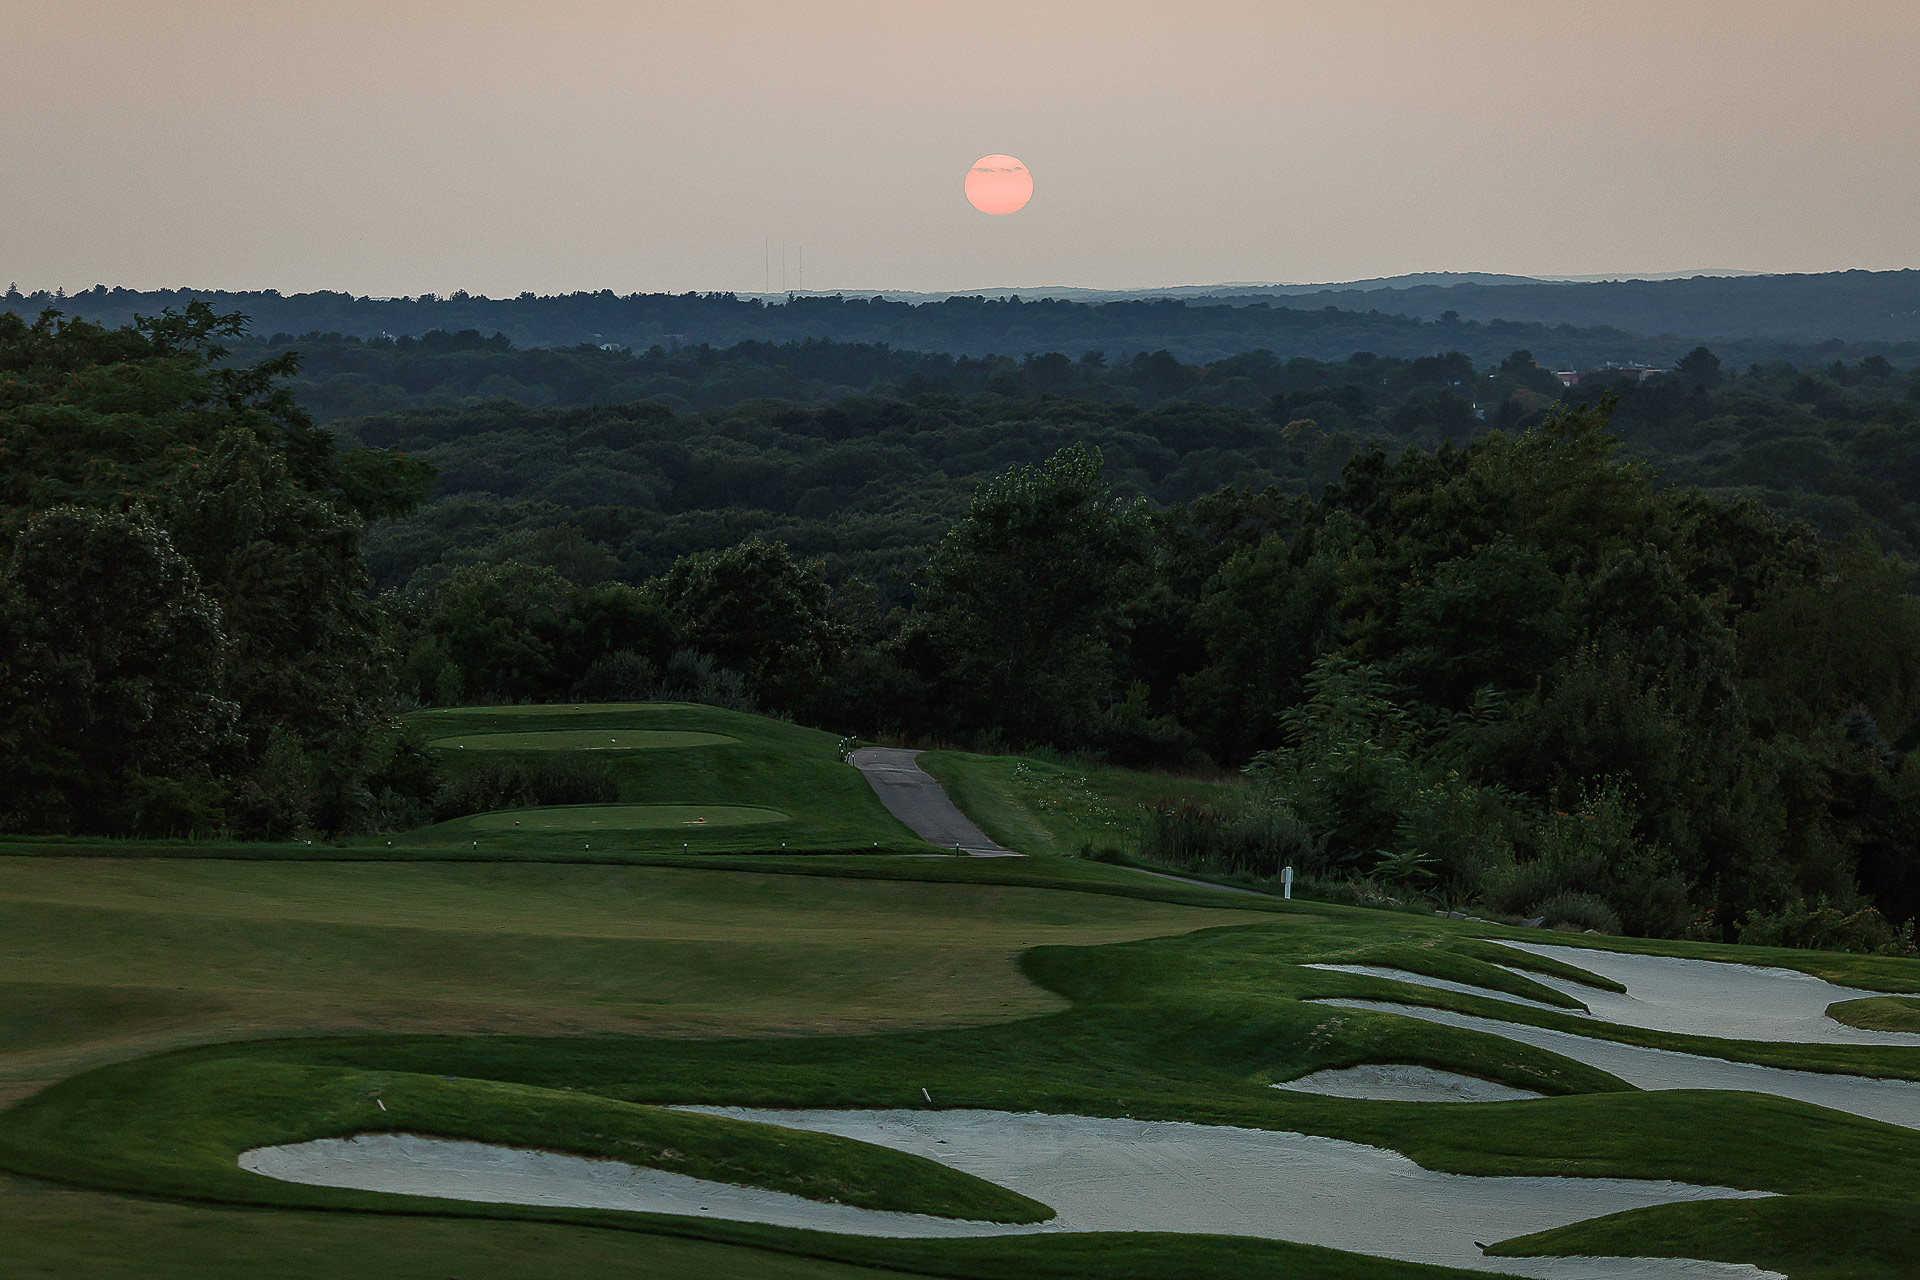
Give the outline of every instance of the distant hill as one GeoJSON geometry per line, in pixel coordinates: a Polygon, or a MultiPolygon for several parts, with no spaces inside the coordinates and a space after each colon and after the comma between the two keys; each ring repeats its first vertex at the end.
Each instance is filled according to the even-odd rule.
{"type": "Polygon", "coordinates": [[[1406,358],[1456,350],[1485,365],[1523,347],[1552,365],[1589,367],[1611,361],[1668,364],[1702,341],[1731,362],[1920,356],[1920,271],[1578,283],[1487,277],[1452,283],[1355,282],[1340,286],[1261,286],[1268,294],[1106,299],[972,295],[915,302],[882,296],[796,295],[773,300],[727,293],[617,295],[610,291],[494,299],[464,294],[385,299],[330,292],[133,291],[102,286],[70,296],[8,292],[2,305],[27,316],[51,305],[113,326],[203,297],[220,310],[247,312],[257,335],[335,333],[367,339],[445,331],[505,335],[517,348],[591,346],[633,349],[829,340],[956,355],[1104,352],[1110,359],[1164,349],[1192,363],[1255,350],[1327,360],[1365,351],[1406,358]]]}

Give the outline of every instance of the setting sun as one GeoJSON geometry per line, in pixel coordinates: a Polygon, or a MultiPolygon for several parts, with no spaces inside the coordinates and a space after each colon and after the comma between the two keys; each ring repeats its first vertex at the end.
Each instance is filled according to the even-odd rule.
{"type": "Polygon", "coordinates": [[[1011,214],[1025,207],[1032,195],[1033,185],[1032,177],[1026,166],[1018,159],[1007,155],[996,154],[982,157],[971,166],[965,179],[965,194],[969,202],[981,212],[993,215],[1011,214]]]}

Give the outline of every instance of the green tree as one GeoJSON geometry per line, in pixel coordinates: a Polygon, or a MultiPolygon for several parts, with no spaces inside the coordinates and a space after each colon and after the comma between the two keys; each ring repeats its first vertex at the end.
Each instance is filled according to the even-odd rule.
{"type": "Polygon", "coordinates": [[[236,743],[237,706],[223,698],[230,650],[217,605],[203,589],[198,575],[158,526],[141,517],[62,506],[30,516],[16,539],[0,588],[0,796],[0,826],[14,830],[66,830],[115,834],[186,834],[220,825],[219,770],[236,743]]]}
{"type": "Polygon", "coordinates": [[[1071,445],[1038,467],[1013,467],[979,488],[966,516],[944,538],[917,579],[921,609],[910,644],[918,649],[926,675],[937,687],[950,727],[972,734],[998,732],[1013,742],[1070,744],[1078,741],[1113,695],[1117,658],[1127,644],[1130,602],[1144,583],[1151,541],[1144,506],[1117,498],[1104,478],[1099,450],[1071,445]]]}
{"type": "Polygon", "coordinates": [[[821,561],[797,562],[786,544],[755,537],[734,547],[682,557],[662,577],[647,585],[648,594],[662,604],[680,643],[713,657],[720,665],[744,675],[760,700],[773,707],[794,708],[815,693],[823,671],[845,650],[844,630],[833,618],[832,597],[821,561]]]}

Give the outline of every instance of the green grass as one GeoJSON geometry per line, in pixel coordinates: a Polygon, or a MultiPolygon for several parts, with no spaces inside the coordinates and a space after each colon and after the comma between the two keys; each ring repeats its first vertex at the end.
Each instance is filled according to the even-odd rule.
{"type": "MultiPolygon", "coordinates": [[[[148,1063],[120,1064],[55,1085],[20,1112],[16,1151],[98,1148],[86,1135],[104,1129],[112,1133],[113,1155],[81,1174],[90,1184],[114,1190],[169,1194],[209,1200],[362,1209],[389,1207],[390,1197],[349,1190],[307,1188],[247,1173],[235,1161],[251,1148],[370,1133],[409,1133],[579,1154],[864,1208],[1011,1223],[1043,1221],[1053,1213],[1032,1200],[929,1160],[848,1139],[610,1100],[600,1096],[478,1079],[273,1062],[202,1050],[167,1059],[168,1069],[155,1073],[148,1063]],[[85,1098],[81,1106],[61,1106],[62,1097],[76,1092],[85,1098]]],[[[72,1159],[42,1164],[71,1178],[82,1166],[72,1159]]]]}
{"type": "MultiPolygon", "coordinates": [[[[1025,865],[1035,884],[969,882],[986,864],[961,860],[807,859],[809,873],[836,861],[852,869],[945,872],[949,881],[575,864],[323,862],[124,857],[113,858],[0,856],[0,1101],[95,1062],[190,1042],[306,1031],[387,1030],[545,1034],[798,1034],[989,1022],[1062,1010],[1066,1001],[1023,976],[1017,958],[1030,945],[1099,943],[1263,918],[1214,901],[1204,908],[1107,893],[1057,892],[1025,865]]],[[[791,871],[794,861],[771,857],[750,864],[791,871]]]]}
{"type": "Polygon", "coordinates": [[[453,778],[501,761],[588,761],[613,773],[622,806],[648,806],[622,815],[607,813],[604,806],[525,810],[472,816],[430,826],[395,840],[395,847],[430,853],[466,849],[469,855],[497,858],[594,852],[580,835],[599,835],[602,854],[757,852],[926,852],[930,850],[885,809],[861,773],[840,759],[838,736],[777,720],[692,704],[631,704],[440,709],[413,713],[408,722],[428,734],[444,771],[453,778]]]}
{"type": "Polygon", "coordinates": [[[1826,1009],[1827,1016],[1846,1025],[1867,1030],[1920,1033],[1920,1000],[1896,997],[1870,997],[1832,1004],[1826,1009]]]}
{"type": "Polygon", "coordinates": [[[757,807],[705,805],[576,805],[490,812],[466,819],[469,830],[495,833],[511,831],[533,834],[557,831],[589,833],[720,828],[734,826],[753,826],[790,822],[791,815],[778,810],[757,807]]]}
{"type": "Polygon", "coordinates": [[[948,751],[927,751],[918,758],[922,768],[938,780],[961,809],[995,841],[1022,852],[1074,855],[1089,851],[1129,853],[1135,847],[1138,830],[1152,808],[1177,802],[1230,807],[1244,802],[1244,786],[1236,779],[1208,779],[1095,766],[1071,765],[1023,756],[990,756],[948,751]]]}
{"type": "MultiPolygon", "coordinates": [[[[1774,1191],[1776,1200],[1666,1206],[1508,1243],[1506,1250],[1719,1257],[1819,1280],[1906,1274],[1914,1241],[1904,1208],[1920,1195],[1920,1134],[1779,1099],[1734,1093],[1639,1093],[1598,1070],[1496,1037],[1313,1000],[1387,999],[1597,1033],[1567,1014],[1303,965],[1329,962],[1396,968],[1574,1007],[1526,972],[1618,988],[1568,963],[1494,947],[1538,932],[1195,889],[1052,851],[1091,848],[1167,798],[1231,803],[1234,784],[932,752],[924,760],[991,835],[1037,856],[1015,860],[763,854],[753,844],[572,850],[577,834],[496,828],[477,856],[445,834],[389,849],[81,841],[0,842],[0,928],[0,1098],[18,1099],[0,1118],[0,1226],[22,1275],[201,1277],[337,1274],[343,1257],[370,1280],[510,1276],[949,1276],[965,1280],[1440,1277],[1457,1274],[1269,1241],[1147,1234],[953,1241],[870,1240],[681,1218],[435,1201],[278,1184],[234,1169],[235,1150],[304,1137],[391,1127],[650,1161],[733,1180],[970,1213],[1002,1194],[858,1144],[823,1145],[658,1109],[667,1104],[924,1107],[969,1105],[1221,1123],[1321,1134],[1400,1150],[1430,1168],[1477,1174],[1661,1177],[1774,1191]],[[1460,1071],[1548,1095],[1519,1104],[1356,1103],[1270,1088],[1316,1069],[1394,1061],[1460,1071]]],[[[737,744],[606,753],[629,804],[778,808],[821,830],[862,821],[853,800],[823,790],[849,781],[878,806],[827,735],[699,708],[611,709],[503,708],[432,714],[434,734],[587,732],[657,714],[642,730],[727,733],[737,744]]],[[[1790,1066],[1920,1079],[1920,1050],[1899,1047],[1741,1044],[1626,1029],[1617,1039],[1790,1066]]],[[[1607,947],[1787,966],[1872,990],[1920,991],[1920,962],[1605,938],[1607,947]]]]}
{"type": "MultiPolygon", "coordinates": [[[[488,1081],[585,1106],[579,1095],[625,1104],[720,1103],[772,1106],[916,1106],[967,1098],[972,1105],[1234,1124],[1321,1134],[1398,1149],[1428,1167],[1459,1173],[1659,1177],[1772,1191],[1806,1204],[1858,1192],[1861,1172],[1871,1170],[1876,1194],[1920,1195],[1920,1143],[1912,1132],[1779,1099],[1732,1093],[1640,1093],[1558,1056],[1463,1031],[1365,1011],[1329,1010],[1299,998],[1352,990],[1369,979],[1298,968],[1300,962],[1421,944],[1420,930],[1387,916],[1388,927],[1289,919],[1097,947],[1045,947],[1025,953],[1028,975],[1072,1003],[1063,1013],[963,1029],[743,1040],[579,1037],[361,1036],[214,1046],[127,1063],[70,1078],[0,1116],[0,1161],[16,1173],[101,1188],[267,1203],[346,1206],[345,1193],[249,1181],[195,1155],[365,1124],[369,1080],[488,1081]],[[1368,1061],[1408,1061],[1468,1072],[1559,1095],[1519,1105],[1361,1104],[1272,1090],[1269,1082],[1316,1069],[1368,1061]]],[[[835,1244],[834,1258],[899,1269],[973,1275],[950,1242],[857,1241],[835,1244]]],[[[457,1212],[474,1217],[587,1221],[538,1207],[436,1206],[376,1196],[360,1204],[386,1212],[457,1212]]],[[[803,1234],[681,1222],[672,1230],[811,1254],[819,1245],[803,1234]]],[[[411,1128],[469,1134],[454,1098],[427,1091],[411,1128]]],[[[1215,1242],[1194,1240],[1183,1264],[1196,1267],[1215,1242]]]]}
{"type": "MultiPolygon", "coordinates": [[[[533,752],[575,751],[614,752],[701,747],[737,744],[739,739],[728,735],[697,731],[615,729],[610,731],[575,729],[537,732],[490,732],[432,739],[427,745],[439,751],[467,750],[533,752]]],[[[622,715],[640,719],[644,713],[631,712],[622,715]]]]}

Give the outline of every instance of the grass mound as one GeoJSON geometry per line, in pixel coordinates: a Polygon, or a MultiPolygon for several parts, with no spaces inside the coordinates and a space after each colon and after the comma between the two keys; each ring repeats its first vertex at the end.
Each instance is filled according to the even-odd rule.
{"type": "Polygon", "coordinates": [[[579,730],[471,734],[433,739],[427,745],[440,750],[527,751],[630,751],[671,749],[734,744],[740,740],[729,735],[691,730],[579,730]]]}
{"type": "Polygon", "coordinates": [[[128,1191],[158,1193],[228,1202],[301,1203],[343,1208],[394,1208],[391,1196],[280,1183],[239,1169],[237,1157],[248,1149],[375,1132],[405,1132],[604,1158],[696,1177],[866,1208],[1008,1223],[1041,1222],[1054,1215],[1044,1205],[933,1161],[855,1140],[539,1087],[414,1073],[320,1067],[192,1052],[153,1062],[112,1067],[67,1081],[11,1112],[1,1159],[16,1172],[128,1191]],[[67,1095],[85,1096],[90,1104],[77,1109],[62,1104],[67,1095]],[[101,1128],[114,1135],[109,1147],[98,1140],[101,1128]]]}
{"type": "Polygon", "coordinates": [[[746,806],[682,805],[584,805],[494,812],[474,816],[467,820],[470,829],[491,831],[566,832],[633,831],[759,825],[788,822],[792,816],[779,810],[746,806]]]}
{"type": "Polygon", "coordinates": [[[1864,998],[1831,1004],[1826,1011],[1827,1016],[1845,1025],[1865,1030],[1920,1033],[1920,999],[1887,996],[1864,998]]]}
{"type": "Polygon", "coordinates": [[[575,769],[609,777],[611,794],[594,795],[596,810],[565,810],[520,800],[487,813],[455,817],[395,839],[396,848],[448,849],[488,858],[580,851],[577,835],[591,831],[605,837],[594,853],[813,852],[928,852],[927,846],[887,811],[861,774],[841,759],[837,736],[770,718],[695,704],[637,703],[442,709],[413,713],[409,722],[426,731],[454,793],[483,792],[486,770],[521,764],[529,771],[575,769]]]}

